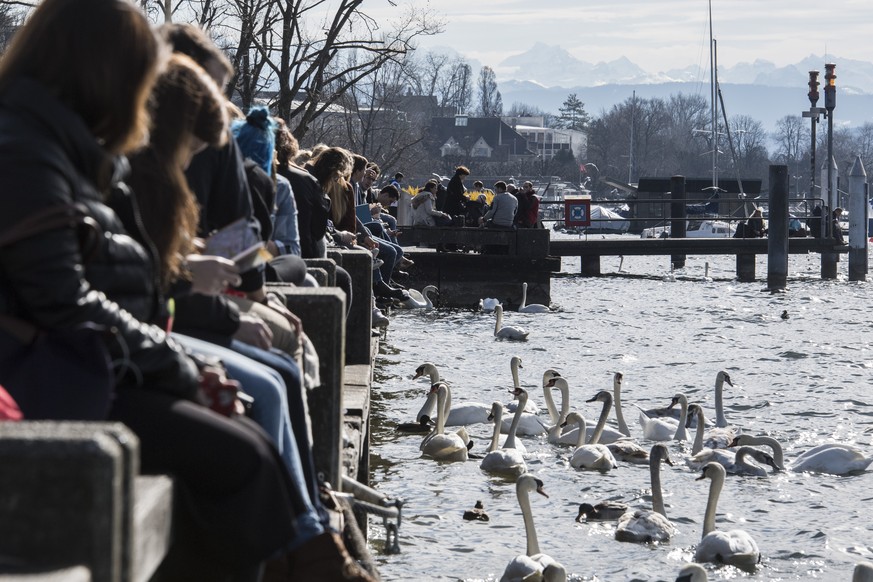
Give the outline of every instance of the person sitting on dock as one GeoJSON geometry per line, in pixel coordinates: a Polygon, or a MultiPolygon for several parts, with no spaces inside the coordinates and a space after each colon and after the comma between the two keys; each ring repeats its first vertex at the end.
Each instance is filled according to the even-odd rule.
{"type": "Polygon", "coordinates": [[[847,244],[843,236],[843,231],[840,219],[843,213],[843,208],[838,207],[833,210],[832,217],[832,236],[836,243],[837,244],[842,245],[847,244]]]}
{"type": "Polygon", "coordinates": [[[421,191],[412,199],[413,215],[413,226],[450,226],[452,222],[451,216],[434,208],[437,183],[435,180],[429,180],[423,187],[421,191]]]}
{"type": "Polygon", "coordinates": [[[509,229],[514,228],[514,221],[518,206],[518,199],[507,191],[507,184],[503,181],[499,181],[494,184],[495,195],[492,201],[491,207],[481,219],[481,224],[488,228],[498,228],[509,229]]]}

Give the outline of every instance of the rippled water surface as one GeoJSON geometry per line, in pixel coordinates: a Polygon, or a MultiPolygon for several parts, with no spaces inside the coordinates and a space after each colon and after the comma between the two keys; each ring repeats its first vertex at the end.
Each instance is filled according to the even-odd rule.
{"type": "MultiPolygon", "coordinates": [[[[511,356],[522,357],[521,383],[542,408],[541,375],[553,367],[569,380],[573,408],[592,420],[600,412],[598,403],[584,403],[600,389],[611,390],[613,371],[624,371],[623,405],[634,437],[643,438],[633,407],[666,406],[678,390],[704,406],[708,417],[714,417],[714,381],[718,370],[727,370],[736,386],[724,388],[727,421],[750,434],[769,434],[784,443],[786,464],[800,452],[827,440],[855,444],[873,455],[873,343],[868,284],[847,282],[847,258],[840,263],[840,280],[820,281],[818,256],[791,256],[788,291],[776,295],[765,292],[766,257],[759,257],[756,283],[736,283],[734,257],[688,257],[687,267],[670,275],[668,257],[603,258],[601,278],[578,278],[579,259],[564,259],[564,273],[552,280],[552,301],[561,311],[542,315],[506,313],[506,323],[529,328],[530,340],[520,343],[494,340],[493,315],[468,311],[396,312],[383,343],[373,392],[372,483],[378,490],[406,499],[400,535],[401,555],[382,555],[383,527],[371,517],[371,543],[384,580],[498,580],[510,559],[526,550],[524,529],[512,482],[482,473],[476,460],[442,465],[419,454],[421,436],[395,433],[395,424],[411,421],[424,400],[428,381],[410,379],[417,365],[432,360],[452,387],[454,402],[509,400],[511,356]],[[488,523],[463,521],[462,513],[481,499],[492,520],[488,523]]],[[[607,474],[576,471],[567,463],[573,448],[549,445],[544,438],[525,437],[528,470],[544,481],[548,499],[534,494],[531,501],[541,549],[565,565],[573,580],[673,580],[700,538],[709,485],[684,465],[691,443],[667,442],[675,467],[663,466],[662,477],[667,514],[679,531],[670,543],[655,546],[615,542],[614,523],[574,523],[578,503],[611,499],[651,508],[648,467],[624,464],[607,474]]],[[[710,579],[795,580],[849,580],[855,562],[873,559],[873,524],[870,519],[873,473],[846,476],[782,473],[765,478],[728,477],[718,504],[718,529],[744,528],[755,538],[762,552],[762,564],[753,575],[730,568],[708,567],[710,579]]],[[[488,446],[490,426],[469,426],[479,452],[488,446]]]]}

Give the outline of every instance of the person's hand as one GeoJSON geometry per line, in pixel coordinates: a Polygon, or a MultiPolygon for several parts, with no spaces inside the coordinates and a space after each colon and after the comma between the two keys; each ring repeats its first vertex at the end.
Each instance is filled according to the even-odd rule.
{"type": "Polygon", "coordinates": [[[272,240],[266,242],[265,246],[268,252],[275,257],[280,255],[280,251],[277,244],[272,240]]]}
{"type": "Polygon", "coordinates": [[[369,207],[372,216],[375,217],[379,216],[383,210],[382,204],[378,203],[372,203],[369,207]]]}
{"type": "Polygon", "coordinates": [[[303,329],[302,321],[298,316],[288,309],[286,305],[271,293],[267,297],[267,304],[273,309],[284,316],[288,320],[295,332],[298,342],[298,348],[302,347],[303,329]]]}
{"type": "Polygon", "coordinates": [[[357,238],[355,234],[348,231],[338,231],[337,234],[339,236],[342,243],[343,244],[348,246],[349,245],[355,244],[357,238]]]}
{"type": "Polygon", "coordinates": [[[229,286],[238,286],[241,282],[238,269],[234,262],[225,258],[216,256],[192,254],[186,257],[187,267],[191,274],[192,282],[192,292],[208,295],[216,295],[222,292],[229,286]]]}
{"type": "Polygon", "coordinates": [[[263,349],[269,349],[272,345],[273,332],[261,318],[256,315],[250,314],[240,314],[240,327],[233,336],[236,339],[250,345],[263,349]]]}
{"type": "Polygon", "coordinates": [[[360,242],[361,246],[362,246],[368,250],[372,250],[373,249],[378,248],[378,244],[372,237],[368,236],[363,236],[360,242]]]}

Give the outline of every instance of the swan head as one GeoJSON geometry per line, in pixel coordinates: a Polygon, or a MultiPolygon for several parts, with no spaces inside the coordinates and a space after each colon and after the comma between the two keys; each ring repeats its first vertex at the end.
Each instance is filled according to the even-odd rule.
{"type": "Polygon", "coordinates": [[[517,356],[512,356],[511,361],[510,363],[512,368],[523,368],[522,361],[521,357],[517,356]]]}
{"type": "Polygon", "coordinates": [[[650,452],[650,462],[655,464],[662,462],[670,466],[675,466],[670,458],[667,447],[660,443],[656,443],[652,448],[650,452]]]}
{"type": "Polygon", "coordinates": [[[561,374],[557,371],[553,369],[547,369],[543,374],[543,386],[550,386],[549,382],[551,379],[561,377],[561,374]]]}
{"type": "Polygon", "coordinates": [[[488,421],[494,421],[495,418],[502,416],[502,403],[494,401],[492,404],[490,412],[487,418],[488,421]]]}
{"type": "MultiPolygon", "coordinates": [[[[747,453],[760,463],[773,468],[774,470],[779,471],[784,469],[777,464],[772,456],[764,451],[750,448],[747,453]]],[[[738,450],[737,455],[739,455],[739,451],[744,450],[742,448],[738,450]]]]}
{"type": "Polygon", "coordinates": [[[620,387],[623,381],[623,373],[621,372],[615,372],[614,375],[613,381],[614,387],[618,386],[620,387]]]}
{"type": "Polygon", "coordinates": [[[706,582],[708,579],[706,571],[703,567],[695,563],[691,563],[681,569],[677,578],[676,577],[676,582],[706,582]]]}
{"type": "Polygon", "coordinates": [[[699,405],[695,404],[690,404],[688,407],[688,416],[685,423],[686,428],[690,428],[692,424],[695,417],[698,417],[698,426],[702,426],[699,419],[703,417],[702,409],[699,405]]]}
{"type": "Polygon", "coordinates": [[[552,378],[547,382],[546,387],[553,388],[567,388],[568,384],[566,379],[560,376],[557,376],[552,378]]]}
{"type": "Polygon", "coordinates": [[[725,371],[719,371],[717,375],[717,381],[726,383],[732,387],[734,386],[730,378],[729,374],[725,371]]]}
{"type": "Polygon", "coordinates": [[[678,393],[672,397],[670,406],[667,408],[671,408],[678,404],[685,406],[687,406],[687,398],[685,394],[681,393],[678,393]]]}
{"type": "Polygon", "coordinates": [[[439,377],[437,369],[435,365],[431,362],[427,362],[417,367],[414,375],[412,378],[413,380],[423,376],[427,375],[438,378],[439,377]]]}
{"type": "Polygon", "coordinates": [[[725,468],[719,463],[714,461],[710,461],[702,468],[701,475],[694,480],[699,481],[708,478],[715,480],[720,477],[722,481],[725,479],[726,473],[725,468]]]}
{"type": "Polygon", "coordinates": [[[530,474],[524,474],[517,479],[516,484],[516,489],[517,493],[534,491],[548,498],[548,494],[544,490],[544,482],[530,474]]]}
{"type": "Polygon", "coordinates": [[[594,402],[599,402],[611,404],[613,399],[612,394],[606,391],[600,390],[595,396],[590,399],[586,401],[587,403],[594,402]]]}
{"type": "Polygon", "coordinates": [[[583,417],[579,413],[575,412],[570,412],[567,416],[565,420],[561,425],[563,427],[574,425],[574,424],[580,426],[580,431],[585,425],[585,421],[583,417]]]}

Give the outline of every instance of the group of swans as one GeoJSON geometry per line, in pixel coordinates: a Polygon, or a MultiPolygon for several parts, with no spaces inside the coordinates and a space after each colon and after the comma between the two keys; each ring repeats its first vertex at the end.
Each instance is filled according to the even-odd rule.
{"type": "Polygon", "coordinates": [[[502,446],[499,447],[500,430],[503,407],[501,403],[495,401],[492,405],[492,412],[494,427],[491,443],[487,453],[480,463],[480,468],[488,473],[511,477],[517,477],[528,470],[523,455],[523,450],[518,447],[521,443],[516,441],[516,434],[518,426],[527,398],[527,394],[524,390],[519,388],[519,401],[507,436],[502,446]]]}
{"type": "Polygon", "coordinates": [[[519,506],[522,512],[526,538],[526,552],[513,558],[506,567],[499,582],[562,582],[566,581],[566,571],[564,567],[550,556],[540,552],[539,544],[532,514],[529,495],[532,491],[549,498],[543,489],[544,485],[541,480],[529,474],[523,474],[516,480],[516,493],[519,506]]]}
{"type": "MultiPolygon", "coordinates": [[[[713,441],[704,442],[705,420],[702,407],[692,403],[689,407],[689,426],[691,415],[697,417],[697,426],[694,441],[692,447],[692,455],[686,459],[686,464],[693,470],[699,470],[709,462],[714,461],[722,465],[728,474],[765,477],[767,473],[765,468],[747,461],[746,456],[750,457],[763,464],[772,467],[776,470],[780,470],[780,465],[776,463],[773,457],[766,453],[748,446],[743,446],[736,450],[712,447],[713,441]]],[[[732,446],[734,438],[727,445],[732,446]]]]}

